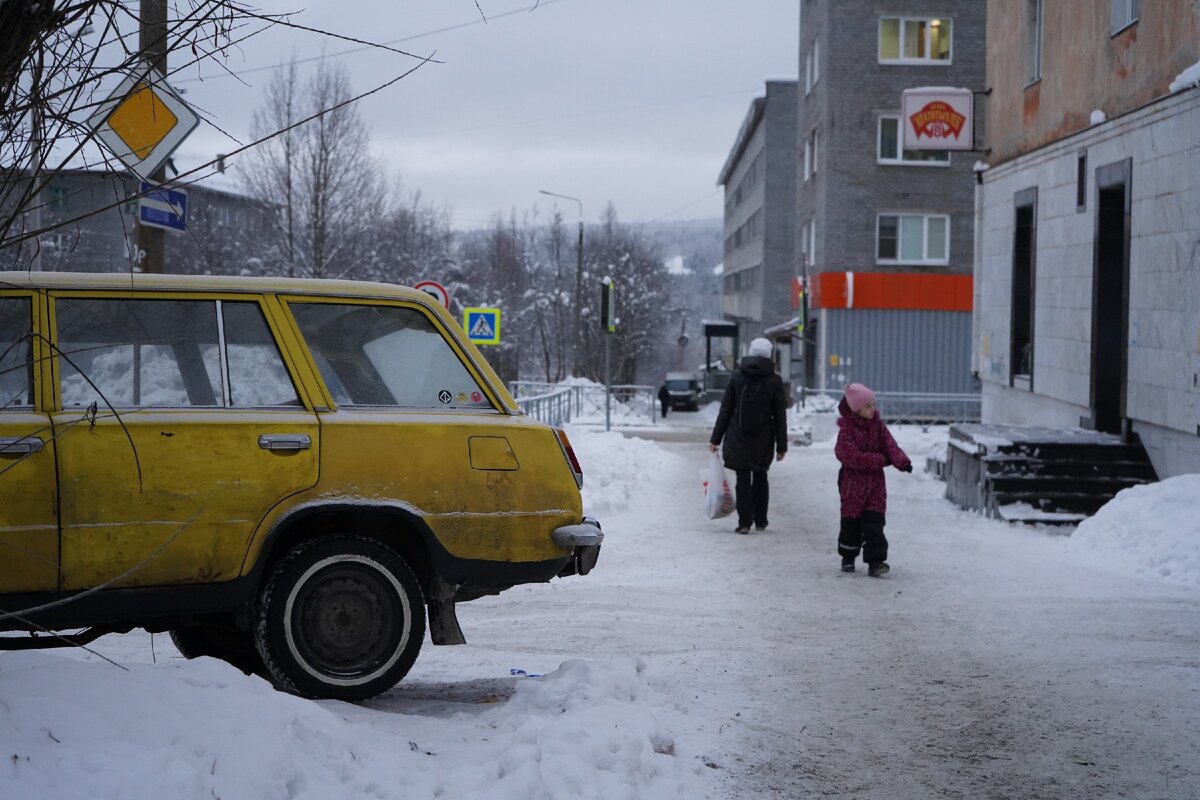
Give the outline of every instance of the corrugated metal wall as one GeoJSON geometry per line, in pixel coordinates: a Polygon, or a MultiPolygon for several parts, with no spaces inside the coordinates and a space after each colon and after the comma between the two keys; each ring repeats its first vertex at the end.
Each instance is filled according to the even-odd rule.
{"type": "Polygon", "coordinates": [[[979,385],[970,370],[971,312],[874,309],[822,309],[820,336],[825,337],[825,389],[839,389],[848,382],[862,382],[876,391],[895,392],[965,393],[979,391],[979,385]]]}

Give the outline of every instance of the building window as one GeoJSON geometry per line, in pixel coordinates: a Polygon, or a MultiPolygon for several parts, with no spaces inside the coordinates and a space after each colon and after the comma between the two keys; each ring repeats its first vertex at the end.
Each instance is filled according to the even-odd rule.
{"type": "Polygon", "coordinates": [[[950,64],[952,59],[952,20],[947,18],[917,17],[881,17],[879,25],[879,39],[878,58],[880,63],[913,64],[940,63],[950,64]]]}
{"type": "Polygon", "coordinates": [[[800,233],[800,262],[802,266],[807,266],[811,264],[810,258],[809,241],[809,228],[811,223],[807,222],[801,226],[800,233]]]}
{"type": "Polygon", "coordinates": [[[812,83],[814,87],[819,80],[820,74],[819,40],[820,39],[814,39],[812,51],[812,83]]]}
{"type": "Polygon", "coordinates": [[[1082,150],[1078,153],[1077,160],[1077,212],[1081,212],[1086,210],[1087,187],[1087,150],[1082,150]]]}
{"type": "Polygon", "coordinates": [[[950,154],[948,150],[901,150],[901,140],[900,117],[896,115],[881,115],[879,119],[878,134],[877,162],[881,164],[909,164],[939,166],[948,166],[950,162],[950,154]]]}
{"type": "Polygon", "coordinates": [[[948,263],[949,240],[949,215],[891,215],[885,214],[878,217],[877,226],[877,262],[882,263],[944,265],[948,263]]]}
{"type": "Polygon", "coordinates": [[[1025,13],[1023,37],[1025,81],[1027,86],[1040,80],[1042,76],[1043,30],[1044,12],[1044,0],[1025,0],[1025,13]]]}
{"type": "Polygon", "coordinates": [[[809,266],[816,264],[815,253],[816,224],[815,219],[810,222],[808,228],[808,239],[809,237],[807,253],[809,261],[808,262],[809,266]]]}
{"type": "Polygon", "coordinates": [[[57,211],[65,211],[67,206],[66,194],[66,190],[59,186],[51,186],[49,189],[49,209],[57,211]]]}
{"type": "Polygon", "coordinates": [[[810,51],[805,58],[805,94],[808,95],[811,91],[814,82],[813,79],[813,55],[810,51]]]}
{"type": "Polygon", "coordinates": [[[811,178],[812,172],[812,146],[810,137],[806,137],[804,143],[803,166],[803,178],[806,183],[811,178]]]}
{"type": "Polygon", "coordinates": [[[1037,188],[1030,188],[1016,193],[1014,199],[1013,263],[1011,284],[1010,357],[1010,384],[1016,387],[1032,390],[1035,305],[1036,245],[1036,214],[1037,188]]]}
{"type": "Polygon", "coordinates": [[[1114,35],[1131,25],[1139,19],[1140,15],[1141,0],[1110,0],[1111,8],[1110,34],[1114,35]]]}

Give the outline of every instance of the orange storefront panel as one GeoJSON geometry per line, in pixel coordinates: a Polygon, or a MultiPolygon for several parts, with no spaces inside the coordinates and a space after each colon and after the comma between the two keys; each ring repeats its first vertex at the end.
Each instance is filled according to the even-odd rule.
{"type": "Polygon", "coordinates": [[[811,308],[853,308],[972,311],[972,277],[967,275],[946,275],[907,273],[821,272],[811,278],[811,308]]]}

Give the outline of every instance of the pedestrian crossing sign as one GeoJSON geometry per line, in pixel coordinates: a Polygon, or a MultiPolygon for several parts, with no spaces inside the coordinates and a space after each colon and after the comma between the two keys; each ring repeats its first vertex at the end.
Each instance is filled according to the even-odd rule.
{"type": "Polygon", "coordinates": [[[500,341],[500,308],[470,307],[464,309],[464,328],[469,339],[476,344],[498,345],[500,341]]]}

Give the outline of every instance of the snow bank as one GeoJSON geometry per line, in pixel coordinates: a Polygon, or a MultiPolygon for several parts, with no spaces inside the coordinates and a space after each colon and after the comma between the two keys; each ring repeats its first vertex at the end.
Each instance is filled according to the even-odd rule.
{"type": "Polygon", "coordinates": [[[544,677],[519,679],[513,697],[478,714],[443,721],[412,714],[377,715],[362,722],[364,708],[333,702],[317,703],[274,691],[268,684],[209,658],[166,664],[127,664],[127,671],[104,662],[82,662],[47,653],[12,653],[0,659],[0,734],[7,762],[0,783],[5,800],[124,798],[311,798],[315,800],[434,797],[508,799],[678,797],[706,797],[699,759],[678,752],[675,738],[661,726],[651,708],[663,702],[648,691],[642,662],[629,658],[606,661],[571,660],[544,677]]]}
{"type": "Polygon", "coordinates": [[[1196,513],[1196,502],[1200,495],[1200,474],[1188,474],[1167,479],[1157,483],[1135,486],[1121,491],[1094,515],[1080,523],[1068,541],[1068,550],[1108,564],[1109,568],[1133,574],[1200,586],[1200,517],[1196,513]]]}
{"type": "Polygon", "coordinates": [[[1169,86],[1169,92],[1173,94],[1190,87],[1200,87],[1200,61],[1181,72],[1169,86]]]}
{"type": "Polygon", "coordinates": [[[635,438],[627,438],[615,431],[599,432],[568,426],[567,431],[584,474],[582,493],[585,514],[593,515],[606,510],[624,510],[628,508],[637,490],[645,486],[655,463],[665,457],[664,451],[651,442],[635,438]]]}

